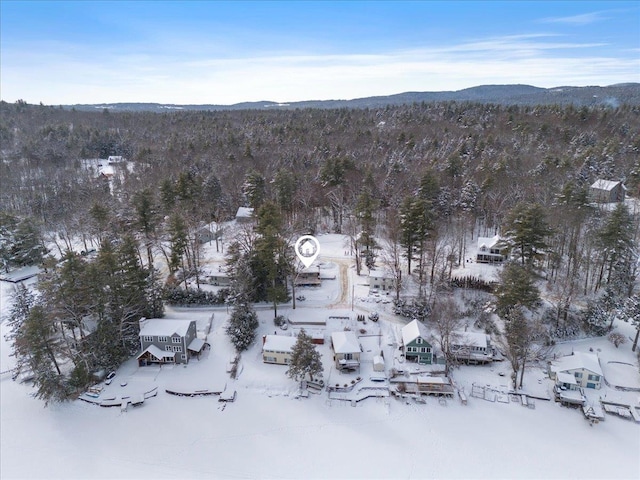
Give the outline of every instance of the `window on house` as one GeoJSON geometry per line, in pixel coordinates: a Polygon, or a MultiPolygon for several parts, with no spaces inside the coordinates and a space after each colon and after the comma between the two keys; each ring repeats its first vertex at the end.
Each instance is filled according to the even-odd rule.
{"type": "Polygon", "coordinates": [[[417,344],[421,344],[423,343],[423,339],[421,338],[417,338],[416,341],[417,344]]]}
{"type": "Polygon", "coordinates": [[[425,347],[420,347],[419,352],[422,353],[427,353],[427,348],[425,347]]]}
{"type": "Polygon", "coordinates": [[[580,372],[575,372],[574,375],[577,378],[582,378],[582,373],[580,372]]]}
{"type": "Polygon", "coordinates": [[[149,343],[153,342],[153,336],[143,336],[143,342],[145,342],[149,343]]]}
{"type": "Polygon", "coordinates": [[[182,347],[180,346],[172,346],[172,351],[175,352],[182,352],[182,347]]]}
{"type": "Polygon", "coordinates": [[[170,345],[166,345],[168,346],[165,346],[165,351],[171,352],[172,351],[172,347],[170,345]]]}
{"type": "Polygon", "coordinates": [[[175,343],[181,343],[181,338],[179,337],[172,337],[172,342],[175,343]]]}
{"type": "Polygon", "coordinates": [[[168,341],[168,337],[164,336],[159,336],[158,338],[158,342],[163,343],[167,343],[168,341]]]}
{"type": "Polygon", "coordinates": [[[588,380],[597,381],[601,380],[599,375],[590,375],[592,374],[588,375],[588,380]]]}
{"type": "Polygon", "coordinates": [[[353,355],[350,353],[346,353],[348,354],[344,354],[344,359],[347,360],[351,360],[353,359],[353,355]]]}
{"type": "Polygon", "coordinates": [[[182,360],[186,360],[187,358],[186,354],[182,354],[181,356],[182,360]]]}

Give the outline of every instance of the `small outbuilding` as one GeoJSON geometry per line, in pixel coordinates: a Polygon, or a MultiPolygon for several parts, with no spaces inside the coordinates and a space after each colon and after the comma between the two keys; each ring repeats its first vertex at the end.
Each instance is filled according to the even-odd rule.
{"type": "Polygon", "coordinates": [[[590,187],[590,195],[591,201],[598,203],[616,203],[625,201],[626,192],[626,188],[621,181],[614,181],[601,179],[597,179],[590,187]]]}
{"type": "Polygon", "coordinates": [[[238,223],[251,223],[254,219],[254,209],[249,207],[239,207],[236,214],[235,218],[238,223]]]}

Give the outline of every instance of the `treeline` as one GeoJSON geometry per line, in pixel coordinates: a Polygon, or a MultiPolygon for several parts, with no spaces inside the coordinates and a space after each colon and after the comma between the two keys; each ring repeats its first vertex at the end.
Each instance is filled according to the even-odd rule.
{"type": "Polygon", "coordinates": [[[125,236],[117,245],[104,241],[95,259],[90,260],[68,250],[59,262],[49,262],[39,280],[37,295],[19,283],[8,320],[10,329],[7,338],[12,345],[17,362],[15,374],[33,377],[38,397],[46,401],[63,400],[76,395],[99,378],[95,376],[101,371],[105,374],[117,367],[139,349],[139,320],[143,317],[159,317],[163,315],[161,287],[157,273],[141,266],[135,240],[125,236]]]}
{"type": "MultiPolygon", "coordinates": [[[[104,244],[118,248],[125,239],[140,268],[151,277],[157,260],[166,265],[172,286],[193,279],[197,290],[201,281],[201,245],[198,232],[206,224],[219,235],[222,222],[231,218],[239,206],[254,207],[258,227],[238,231],[227,253],[232,284],[230,300],[234,306],[234,343],[240,351],[253,337],[252,301],[272,302],[277,317],[277,305],[289,299],[289,281],[295,273],[287,246],[295,235],[327,230],[346,234],[357,271],[383,263],[392,271],[398,301],[405,284],[417,284],[419,301],[430,307],[439,292],[450,286],[452,268],[465,264],[470,239],[500,233],[526,276],[526,284],[543,281],[552,311],[546,312],[556,332],[571,331],[576,310],[590,298],[610,313],[633,294],[637,273],[638,214],[623,204],[612,210],[590,203],[588,188],[597,179],[624,180],[632,196],[640,187],[640,107],[580,108],[554,106],[508,107],[470,103],[417,104],[376,109],[148,113],[80,112],[21,103],[0,103],[1,178],[0,203],[0,238],[6,265],[23,263],[15,249],[17,224],[31,225],[45,237],[33,245],[52,244],[61,258],[76,250],[104,249],[104,244]],[[130,162],[116,166],[113,178],[101,177],[83,159],[123,154],[130,162]]],[[[511,299],[501,307],[505,314],[522,301],[502,289],[497,294],[511,299]]],[[[53,325],[66,321],[62,312],[53,325]]],[[[152,313],[160,311],[154,299],[152,313]]]]}

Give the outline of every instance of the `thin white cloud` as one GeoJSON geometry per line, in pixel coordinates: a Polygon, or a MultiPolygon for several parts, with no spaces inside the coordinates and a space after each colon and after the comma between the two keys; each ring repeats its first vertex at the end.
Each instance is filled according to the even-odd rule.
{"type": "Polygon", "coordinates": [[[269,100],[284,102],[316,99],[346,99],[411,91],[456,90],[482,84],[524,83],[544,87],[563,85],[605,85],[639,80],[640,60],[634,51],[605,53],[601,43],[573,43],[558,35],[531,34],[485,39],[450,46],[404,50],[372,54],[346,54],[318,55],[313,53],[256,55],[232,58],[229,54],[222,58],[208,52],[182,56],[169,52],[154,56],[144,50],[123,54],[116,51],[94,52],[80,48],[70,49],[60,44],[53,54],[32,46],[20,51],[3,52],[0,76],[3,100],[11,101],[21,98],[31,103],[60,104],[116,102],[157,102],[182,104],[203,103],[231,104],[246,101],[269,100]]]}
{"type": "Polygon", "coordinates": [[[594,12],[562,17],[549,17],[538,20],[542,23],[550,23],[580,26],[588,25],[608,19],[604,12],[594,12]]]}

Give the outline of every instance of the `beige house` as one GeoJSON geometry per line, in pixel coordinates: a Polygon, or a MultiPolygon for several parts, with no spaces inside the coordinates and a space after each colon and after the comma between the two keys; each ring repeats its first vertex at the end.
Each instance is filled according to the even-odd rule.
{"type": "Polygon", "coordinates": [[[265,335],[263,338],[263,362],[276,364],[287,365],[291,362],[292,351],[297,339],[295,337],[282,335],[265,335]]]}
{"type": "Polygon", "coordinates": [[[342,331],[338,332],[332,332],[331,337],[332,347],[334,351],[334,359],[336,368],[340,370],[352,370],[359,369],[360,363],[361,346],[355,334],[351,331],[342,331]]]}
{"type": "Polygon", "coordinates": [[[550,363],[549,368],[549,377],[557,382],[569,384],[567,375],[558,376],[560,374],[571,374],[575,379],[575,384],[579,387],[585,388],[600,389],[603,381],[603,375],[598,358],[595,354],[575,352],[571,355],[562,357],[550,363]]]}

